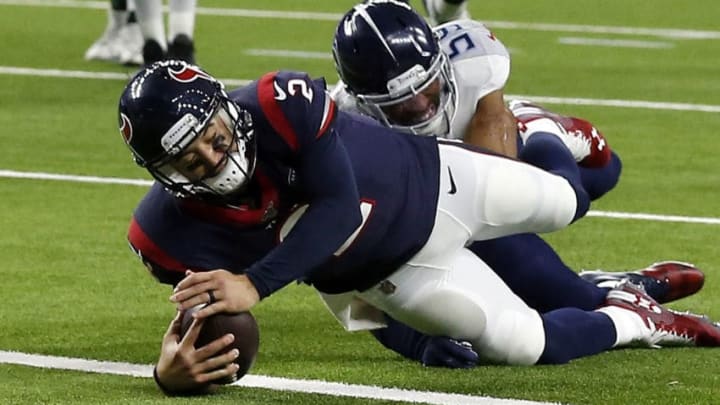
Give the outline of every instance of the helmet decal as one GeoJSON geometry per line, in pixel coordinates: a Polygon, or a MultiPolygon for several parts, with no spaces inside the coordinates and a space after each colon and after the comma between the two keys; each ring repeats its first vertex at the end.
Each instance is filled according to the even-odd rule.
{"type": "Polygon", "coordinates": [[[211,81],[216,81],[212,77],[203,71],[198,68],[191,65],[184,65],[178,70],[174,70],[172,66],[168,66],[168,72],[170,76],[175,80],[182,83],[187,83],[192,82],[199,78],[202,78],[211,81]]]}
{"type": "Polygon", "coordinates": [[[133,134],[132,124],[130,120],[124,113],[120,113],[121,122],[120,131],[126,143],[130,144],[133,134]]]}

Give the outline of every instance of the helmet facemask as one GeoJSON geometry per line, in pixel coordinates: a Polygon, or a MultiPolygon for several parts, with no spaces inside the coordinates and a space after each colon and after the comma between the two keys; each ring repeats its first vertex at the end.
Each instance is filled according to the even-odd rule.
{"type": "Polygon", "coordinates": [[[457,107],[457,92],[454,75],[446,56],[443,52],[439,52],[427,71],[419,64],[414,66],[405,72],[387,82],[388,94],[356,94],[359,108],[364,112],[376,118],[385,125],[407,133],[419,135],[431,135],[444,136],[449,133],[451,123],[457,107]],[[383,109],[400,104],[415,97],[433,84],[439,79],[440,95],[436,113],[432,116],[420,122],[414,123],[401,123],[394,120],[383,109]]]}
{"type": "Polygon", "coordinates": [[[238,109],[234,103],[221,93],[211,114],[201,123],[190,113],[176,123],[162,138],[162,144],[167,152],[163,159],[147,167],[151,174],[162,184],[177,195],[183,197],[192,196],[216,200],[226,199],[228,195],[240,190],[248,183],[253,174],[255,166],[255,140],[251,116],[247,111],[238,109]],[[178,171],[173,165],[187,147],[202,135],[214,117],[231,131],[231,145],[218,145],[225,148],[225,156],[218,164],[219,170],[212,170],[208,176],[195,180],[190,179],[178,171]]]}

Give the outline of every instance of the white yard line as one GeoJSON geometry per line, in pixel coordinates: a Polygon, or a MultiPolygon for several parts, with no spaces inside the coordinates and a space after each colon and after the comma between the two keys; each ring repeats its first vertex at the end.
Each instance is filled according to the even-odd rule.
{"type": "MultiPolygon", "coordinates": [[[[149,187],[152,183],[152,181],[140,179],[132,179],[108,177],[84,176],[79,175],[61,174],[38,172],[28,172],[0,169],[0,178],[9,178],[39,180],[46,180],[76,182],[103,184],[116,184],[149,187]]],[[[675,215],[666,215],[643,213],[637,213],[606,211],[600,211],[590,210],[586,216],[619,219],[625,219],[649,221],[715,225],[720,225],[720,218],[706,217],[695,217],[675,215]]]]}
{"type": "Polygon", "coordinates": [[[318,59],[333,60],[333,55],[329,52],[321,52],[301,51],[277,49],[248,49],[242,52],[248,55],[254,56],[271,57],[289,58],[312,59],[318,59]]]}
{"type": "MultiPolygon", "coordinates": [[[[582,105],[663,110],[705,112],[716,113],[720,112],[720,105],[684,103],[637,100],[605,99],[575,98],[533,95],[526,95],[506,94],[507,99],[526,99],[541,103],[565,105],[582,105]]],[[[13,75],[39,77],[49,77],[75,79],[120,80],[128,81],[133,73],[105,72],[100,72],[69,70],[33,68],[24,67],[0,66],[0,75],[13,75]]],[[[228,86],[244,86],[252,81],[247,79],[225,78],[218,78],[228,86]]]]}
{"type": "MultiPolygon", "coordinates": [[[[666,28],[653,28],[567,24],[534,23],[484,20],[487,25],[495,29],[562,32],[598,33],[607,34],[653,36],[680,39],[720,39],[720,31],[666,28]]],[[[342,15],[338,13],[316,12],[278,11],[273,10],[197,7],[197,14],[215,16],[228,17],[264,18],[326,21],[338,22],[342,15]]],[[[44,0],[0,0],[0,5],[46,7],[79,8],[104,10],[108,7],[105,1],[44,0]]]]}
{"type": "Polygon", "coordinates": [[[646,49],[666,49],[673,48],[676,44],[662,41],[646,41],[638,40],[616,39],[597,38],[577,37],[558,37],[558,43],[566,45],[598,46],[609,47],[641,48],[646,49]]]}
{"type": "MultiPolygon", "coordinates": [[[[305,393],[379,400],[441,405],[445,404],[488,405],[545,405],[551,403],[509,399],[501,399],[489,397],[427,391],[411,390],[354,384],[341,383],[318,380],[293,379],[258,375],[247,375],[232,385],[236,386],[305,393]]],[[[0,351],[0,363],[19,365],[50,369],[54,369],[148,378],[152,377],[152,365],[145,365],[53,356],[31,354],[9,351],[0,351]]]]}

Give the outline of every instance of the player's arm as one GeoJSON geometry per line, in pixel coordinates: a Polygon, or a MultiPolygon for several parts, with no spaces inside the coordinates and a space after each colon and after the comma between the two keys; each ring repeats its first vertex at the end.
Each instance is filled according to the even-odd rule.
{"type": "Polygon", "coordinates": [[[331,258],[362,222],[358,193],[355,178],[347,152],[336,130],[335,119],[338,113],[335,104],[325,91],[325,81],[312,81],[306,74],[291,72],[274,72],[263,76],[257,83],[257,103],[254,121],[268,130],[262,136],[275,137],[276,153],[275,158],[296,169],[302,194],[307,198],[308,208],[278,246],[248,268],[244,275],[233,275],[230,280],[224,272],[215,272],[190,274],[180,283],[171,299],[184,309],[189,308],[206,289],[224,285],[236,285],[237,292],[217,295],[217,302],[197,312],[196,316],[205,317],[221,311],[234,313],[250,309],[258,300],[270,295],[293,281],[305,279],[311,271],[331,258]],[[245,294],[245,299],[236,298],[243,292],[251,292],[252,286],[257,294],[245,294]]]}
{"type": "Polygon", "coordinates": [[[515,158],[517,157],[517,123],[514,116],[505,105],[502,88],[489,93],[479,100],[474,114],[464,135],[464,142],[482,147],[503,155],[515,158]]]}
{"type": "Polygon", "coordinates": [[[468,343],[444,337],[425,335],[393,319],[386,315],[387,327],[372,330],[371,334],[385,347],[409,359],[421,362],[424,366],[435,367],[460,368],[470,368],[476,366],[479,361],[479,356],[468,343]]]}
{"type": "Polygon", "coordinates": [[[280,72],[273,76],[266,75],[259,83],[258,92],[261,106],[265,117],[284,117],[271,123],[275,131],[286,143],[293,154],[303,192],[308,198],[309,206],[282,242],[266,256],[248,269],[247,275],[256,287],[261,298],[269,295],[292,281],[305,279],[309,272],[329,259],[362,222],[359,204],[359,195],[349,157],[336,129],[337,108],[334,102],[326,93],[324,81],[311,80],[306,74],[291,72],[280,72]],[[270,92],[276,96],[271,98],[263,96],[270,92]],[[278,93],[286,96],[277,97],[278,93]]]}
{"type": "Polygon", "coordinates": [[[187,268],[184,264],[174,258],[158,246],[146,232],[135,217],[133,217],[129,226],[127,238],[130,249],[139,257],[148,270],[159,282],[164,284],[175,285],[184,277],[184,273],[187,268]]]}

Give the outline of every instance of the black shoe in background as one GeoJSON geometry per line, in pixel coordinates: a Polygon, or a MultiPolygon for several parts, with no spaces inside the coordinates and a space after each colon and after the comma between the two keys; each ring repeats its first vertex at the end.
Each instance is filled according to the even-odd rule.
{"type": "Polygon", "coordinates": [[[143,61],[146,66],[150,65],[155,62],[165,59],[165,55],[164,51],[158,42],[154,40],[150,39],[145,41],[143,48],[143,61]]]}
{"type": "Polygon", "coordinates": [[[176,59],[184,61],[191,64],[195,64],[194,49],[194,44],[192,39],[188,36],[184,34],[178,34],[168,46],[168,59],[176,59]]]}

